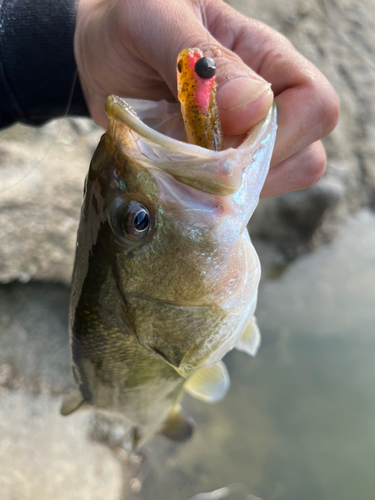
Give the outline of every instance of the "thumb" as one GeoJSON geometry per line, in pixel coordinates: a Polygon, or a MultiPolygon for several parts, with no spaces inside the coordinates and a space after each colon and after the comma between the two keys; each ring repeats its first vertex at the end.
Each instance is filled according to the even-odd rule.
{"type": "Polygon", "coordinates": [[[270,84],[258,75],[242,61],[240,57],[225,47],[217,40],[211,36],[207,37],[207,31],[191,8],[186,7],[191,2],[176,2],[165,16],[171,15],[174,9],[173,16],[177,23],[183,20],[184,26],[174,26],[173,30],[165,30],[160,38],[163,42],[164,57],[162,63],[158,58],[158,64],[154,66],[164,79],[171,91],[176,97],[176,59],[182,49],[196,47],[201,49],[205,55],[214,58],[216,64],[217,100],[218,108],[224,134],[229,135],[238,135],[244,133],[266,116],[273,102],[273,95],[270,84]],[[175,11],[183,8],[183,13],[175,11]]]}
{"type": "Polygon", "coordinates": [[[238,135],[246,132],[257,123],[266,116],[273,102],[273,93],[271,89],[271,84],[267,82],[252,70],[235,54],[224,48],[212,49],[217,68],[217,81],[218,85],[217,96],[217,102],[224,135],[238,135]],[[218,54],[215,58],[215,53],[218,54]]]}

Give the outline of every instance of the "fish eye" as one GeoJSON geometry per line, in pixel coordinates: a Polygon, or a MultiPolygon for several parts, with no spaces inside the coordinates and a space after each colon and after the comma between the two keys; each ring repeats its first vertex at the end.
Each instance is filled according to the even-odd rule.
{"type": "Polygon", "coordinates": [[[216,66],[215,61],[211,58],[205,57],[201,57],[203,58],[198,59],[195,65],[195,71],[199,77],[203,78],[204,79],[209,79],[216,75],[216,66]]]}
{"type": "Polygon", "coordinates": [[[178,62],[177,67],[178,72],[181,73],[182,71],[182,61],[181,58],[178,62]]]}
{"type": "Polygon", "coordinates": [[[130,239],[136,241],[140,240],[146,236],[151,225],[151,217],[149,212],[147,208],[143,205],[137,202],[131,202],[121,221],[121,228],[124,235],[130,239]]]}

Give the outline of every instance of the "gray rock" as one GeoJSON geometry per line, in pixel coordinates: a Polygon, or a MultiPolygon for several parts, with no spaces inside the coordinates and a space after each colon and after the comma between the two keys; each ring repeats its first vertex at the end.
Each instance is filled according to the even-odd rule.
{"type": "Polygon", "coordinates": [[[52,394],[61,394],[74,384],[71,367],[68,324],[69,290],[65,287],[56,284],[34,283],[27,287],[15,283],[0,287],[0,364],[8,375],[12,382],[12,386],[23,387],[32,385],[38,391],[42,389],[52,394]]]}
{"type": "Polygon", "coordinates": [[[0,488],[2,500],[25,500],[29,499],[48,500],[118,500],[122,482],[120,464],[108,450],[86,438],[87,423],[91,417],[88,413],[82,413],[65,419],[59,415],[59,407],[61,403],[61,397],[52,397],[47,394],[36,394],[27,390],[9,391],[3,388],[0,391],[0,488]]]}
{"type": "Polygon", "coordinates": [[[336,177],[326,177],[319,183],[311,188],[267,199],[261,201],[249,225],[250,233],[252,237],[277,246],[288,259],[293,258],[300,253],[311,249],[312,238],[329,210],[333,210],[346,193],[346,186],[336,177]]]}
{"type": "Polygon", "coordinates": [[[32,279],[70,283],[73,262],[84,180],[93,151],[102,132],[89,119],[55,121],[41,128],[31,128],[18,125],[1,133],[0,148],[0,282],[9,282],[15,280],[26,282],[32,279]],[[72,123],[76,124],[73,130],[72,123]]]}
{"type": "Polygon", "coordinates": [[[24,285],[14,283],[0,287],[0,488],[2,500],[52,499],[61,500],[118,500],[124,479],[128,484],[128,479],[121,471],[121,464],[111,452],[88,438],[87,430],[92,417],[91,412],[84,412],[63,418],[59,411],[64,393],[73,385],[70,356],[67,319],[69,298],[69,292],[64,286],[39,283],[24,285]]]}

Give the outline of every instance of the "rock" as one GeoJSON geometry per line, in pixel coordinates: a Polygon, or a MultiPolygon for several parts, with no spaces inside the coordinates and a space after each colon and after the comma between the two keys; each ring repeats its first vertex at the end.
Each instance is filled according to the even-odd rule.
{"type": "Polygon", "coordinates": [[[52,397],[48,395],[31,393],[27,390],[7,391],[0,389],[0,487],[2,500],[25,500],[29,499],[48,500],[52,499],[57,500],[118,500],[122,482],[120,465],[109,450],[87,439],[86,431],[90,415],[86,413],[78,414],[69,419],[65,419],[58,414],[62,397],[52,397]]]}
{"type": "Polygon", "coordinates": [[[65,418],[61,416],[59,411],[64,393],[73,385],[69,347],[68,326],[67,322],[69,298],[69,290],[61,285],[41,284],[22,285],[17,283],[0,287],[0,488],[2,500],[26,500],[30,499],[47,500],[87,500],[118,500],[123,480],[129,481],[126,475],[121,473],[121,464],[111,452],[87,437],[87,430],[92,417],[91,412],[84,412],[65,418]]]}
{"type": "Polygon", "coordinates": [[[0,287],[0,367],[0,380],[5,379],[5,386],[12,382],[12,387],[24,388],[32,385],[38,392],[42,389],[52,394],[61,394],[74,384],[71,368],[68,327],[69,290],[63,286],[55,284],[33,283],[28,288],[15,283],[0,287]]]}
{"type": "Polygon", "coordinates": [[[70,284],[84,180],[92,154],[102,131],[86,119],[55,121],[39,129],[18,125],[2,133],[0,154],[0,282],[39,280],[52,281],[70,284]],[[71,123],[76,124],[73,130],[71,123]]]}
{"type": "Polygon", "coordinates": [[[252,237],[277,246],[287,259],[291,259],[300,253],[311,249],[312,239],[323,220],[329,210],[333,210],[341,199],[345,196],[346,188],[339,178],[327,176],[319,183],[311,188],[267,199],[261,201],[249,225],[250,233],[252,237]]]}

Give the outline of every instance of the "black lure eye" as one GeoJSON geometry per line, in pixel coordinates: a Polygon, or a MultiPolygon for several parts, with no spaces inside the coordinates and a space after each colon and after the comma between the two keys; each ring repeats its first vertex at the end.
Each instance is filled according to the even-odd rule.
{"type": "Polygon", "coordinates": [[[178,63],[177,68],[179,73],[183,72],[182,71],[182,60],[179,60],[178,63]]]}
{"type": "Polygon", "coordinates": [[[216,73],[216,66],[215,61],[211,58],[205,57],[201,57],[203,58],[198,59],[195,65],[195,70],[198,76],[205,79],[209,79],[213,77],[216,73]]]}
{"type": "Polygon", "coordinates": [[[151,217],[149,212],[147,208],[143,205],[137,202],[131,202],[127,210],[122,219],[121,223],[121,227],[123,232],[125,236],[132,240],[138,241],[145,237],[151,225],[151,217]]]}

